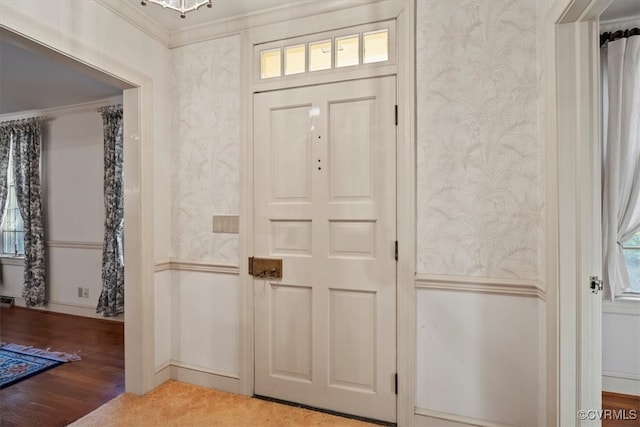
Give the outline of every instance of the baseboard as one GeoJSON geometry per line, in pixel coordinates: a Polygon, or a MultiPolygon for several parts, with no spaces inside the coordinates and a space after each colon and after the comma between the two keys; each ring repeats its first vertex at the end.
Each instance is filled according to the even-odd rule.
{"type": "Polygon", "coordinates": [[[640,396],[640,375],[634,375],[605,371],[603,371],[602,384],[603,391],[636,396],[640,396]]]}
{"type": "Polygon", "coordinates": [[[414,422],[415,427],[466,427],[470,426],[491,427],[506,427],[510,425],[504,424],[457,415],[421,408],[416,408],[414,422]]]}
{"type": "Polygon", "coordinates": [[[156,368],[155,377],[155,387],[157,387],[171,379],[171,371],[170,366],[171,368],[170,362],[165,362],[165,363],[156,368]]]}
{"type": "MultiPolygon", "coordinates": [[[[58,313],[105,320],[111,321],[124,322],[124,314],[120,314],[112,317],[105,317],[101,314],[96,312],[96,308],[92,306],[69,303],[57,301],[49,301],[42,307],[35,307],[33,309],[58,313]]],[[[27,306],[24,298],[11,295],[15,298],[15,306],[24,308],[27,306]]]]}
{"type": "Polygon", "coordinates": [[[239,378],[223,374],[213,372],[203,368],[192,366],[175,361],[171,361],[170,370],[170,378],[174,380],[182,382],[236,394],[240,394],[240,382],[239,378]]]}

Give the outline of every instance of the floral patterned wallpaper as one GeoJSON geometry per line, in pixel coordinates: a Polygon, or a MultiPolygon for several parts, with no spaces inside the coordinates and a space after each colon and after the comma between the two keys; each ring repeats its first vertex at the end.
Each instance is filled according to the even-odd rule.
{"type": "Polygon", "coordinates": [[[418,0],[417,5],[417,219],[417,271],[421,273],[502,278],[537,279],[539,274],[543,201],[543,176],[540,162],[543,155],[538,133],[539,68],[537,62],[536,2],[532,0],[418,0]]]}
{"type": "MultiPolygon", "coordinates": [[[[536,0],[417,0],[417,7],[417,256],[417,273],[502,278],[538,279],[544,260],[543,222],[544,176],[540,98],[541,66],[538,45],[541,39],[537,26],[536,0]]],[[[172,192],[172,257],[238,264],[238,235],[211,233],[212,214],[238,214],[239,189],[240,39],[234,36],[178,48],[172,51],[172,89],[174,134],[172,192]]]]}
{"type": "Polygon", "coordinates": [[[172,257],[176,258],[238,264],[238,234],[212,234],[212,215],[217,214],[239,214],[240,86],[240,36],[231,36],[175,49],[172,53],[171,89],[173,132],[172,219],[172,257]]]}

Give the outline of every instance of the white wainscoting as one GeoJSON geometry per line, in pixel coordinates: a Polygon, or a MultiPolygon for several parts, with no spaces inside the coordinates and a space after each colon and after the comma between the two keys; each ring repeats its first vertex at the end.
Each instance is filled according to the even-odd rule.
{"type": "Polygon", "coordinates": [[[156,383],[160,384],[166,380],[171,379],[236,393],[240,392],[239,371],[240,332],[238,266],[200,261],[173,259],[157,260],[155,265],[156,367],[156,383]]]}
{"type": "Polygon", "coordinates": [[[470,426],[493,427],[505,427],[510,425],[508,424],[502,424],[451,414],[428,410],[420,408],[416,408],[415,413],[415,427],[466,427],[470,426]]]}
{"type": "Polygon", "coordinates": [[[640,395],[640,332],[640,301],[617,301],[613,302],[604,300],[603,307],[602,327],[603,331],[602,341],[603,351],[603,377],[602,382],[604,391],[634,395],[640,395]]]}
{"type": "MultiPolygon", "coordinates": [[[[154,303],[155,353],[155,360],[156,372],[162,371],[164,367],[168,366],[171,359],[172,327],[172,272],[168,270],[157,271],[154,275],[154,303]]],[[[170,371],[166,369],[167,375],[170,371]]]]}
{"type": "MultiPolygon", "coordinates": [[[[87,317],[105,319],[115,321],[124,321],[124,316],[120,315],[106,319],[100,314],[96,313],[96,307],[102,288],[101,271],[102,243],[91,241],[63,241],[53,240],[47,242],[47,266],[48,300],[42,310],[87,317]],[[89,288],[89,298],[78,297],[78,287],[89,288]]],[[[22,297],[24,262],[22,258],[5,257],[0,259],[2,267],[2,280],[0,284],[0,295],[14,297],[16,306],[25,307],[25,301],[22,297]]]]}
{"type": "Polygon", "coordinates": [[[544,287],[536,281],[425,275],[416,275],[417,300],[417,379],[415,425],[487,426],[510,425],[544,425],[544,375],[540,374],[545,367],[544,351],[541,347],[545,340],[539,316],[544,316],[544,287]]]}

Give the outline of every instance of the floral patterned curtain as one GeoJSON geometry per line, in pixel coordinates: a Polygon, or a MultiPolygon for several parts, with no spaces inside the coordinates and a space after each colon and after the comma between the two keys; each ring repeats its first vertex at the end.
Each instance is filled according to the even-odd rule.
{"type": "Polygon", "coordinates": [[[116,105],[99,109],[103,119],[104,145],[104,197],[105,211],[104,234],[102,266],[102,290],[96,311],[108,318],[124,312],[124,263],[123,244],[124,222],[123,163],[123,133],[122,120],[123,114],[121,105],[116,105]]]}
{"type": "Polygon", "coordinates": [[[20,212],[24,225],[24,280],[23,295],[27,307],[36,307],[43,306],[46,300],[45,275],[45,248],[43,214],[40,175],[41,141],[40,119],[34,118],[9,123],[6,128],[13,138],[14,148],[14,170],[16,195],[20,212]]]}

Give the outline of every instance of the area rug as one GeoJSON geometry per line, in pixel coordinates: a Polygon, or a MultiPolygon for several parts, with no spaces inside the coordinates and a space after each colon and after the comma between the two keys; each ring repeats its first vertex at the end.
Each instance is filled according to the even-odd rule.
{"type": "Polygon", "coordinates": [[[142,396],[124,393],[73,423],[68,427],[139,427],[143,426],[166,427],[186,426],[193,427],[367,427],[377,427],[372,424],[328,414],[214,390],[170,380],[154,390],[142,396]]]}
{"type": "Polygon", "coordinates": [[[4,388],[30,377],[67,362],[71,361],[80,360],[80,356],[61,352],[52,351],[49,349],[39,349],[28,346],[14,344],[0,343],[0,389],[4,388]]]}

